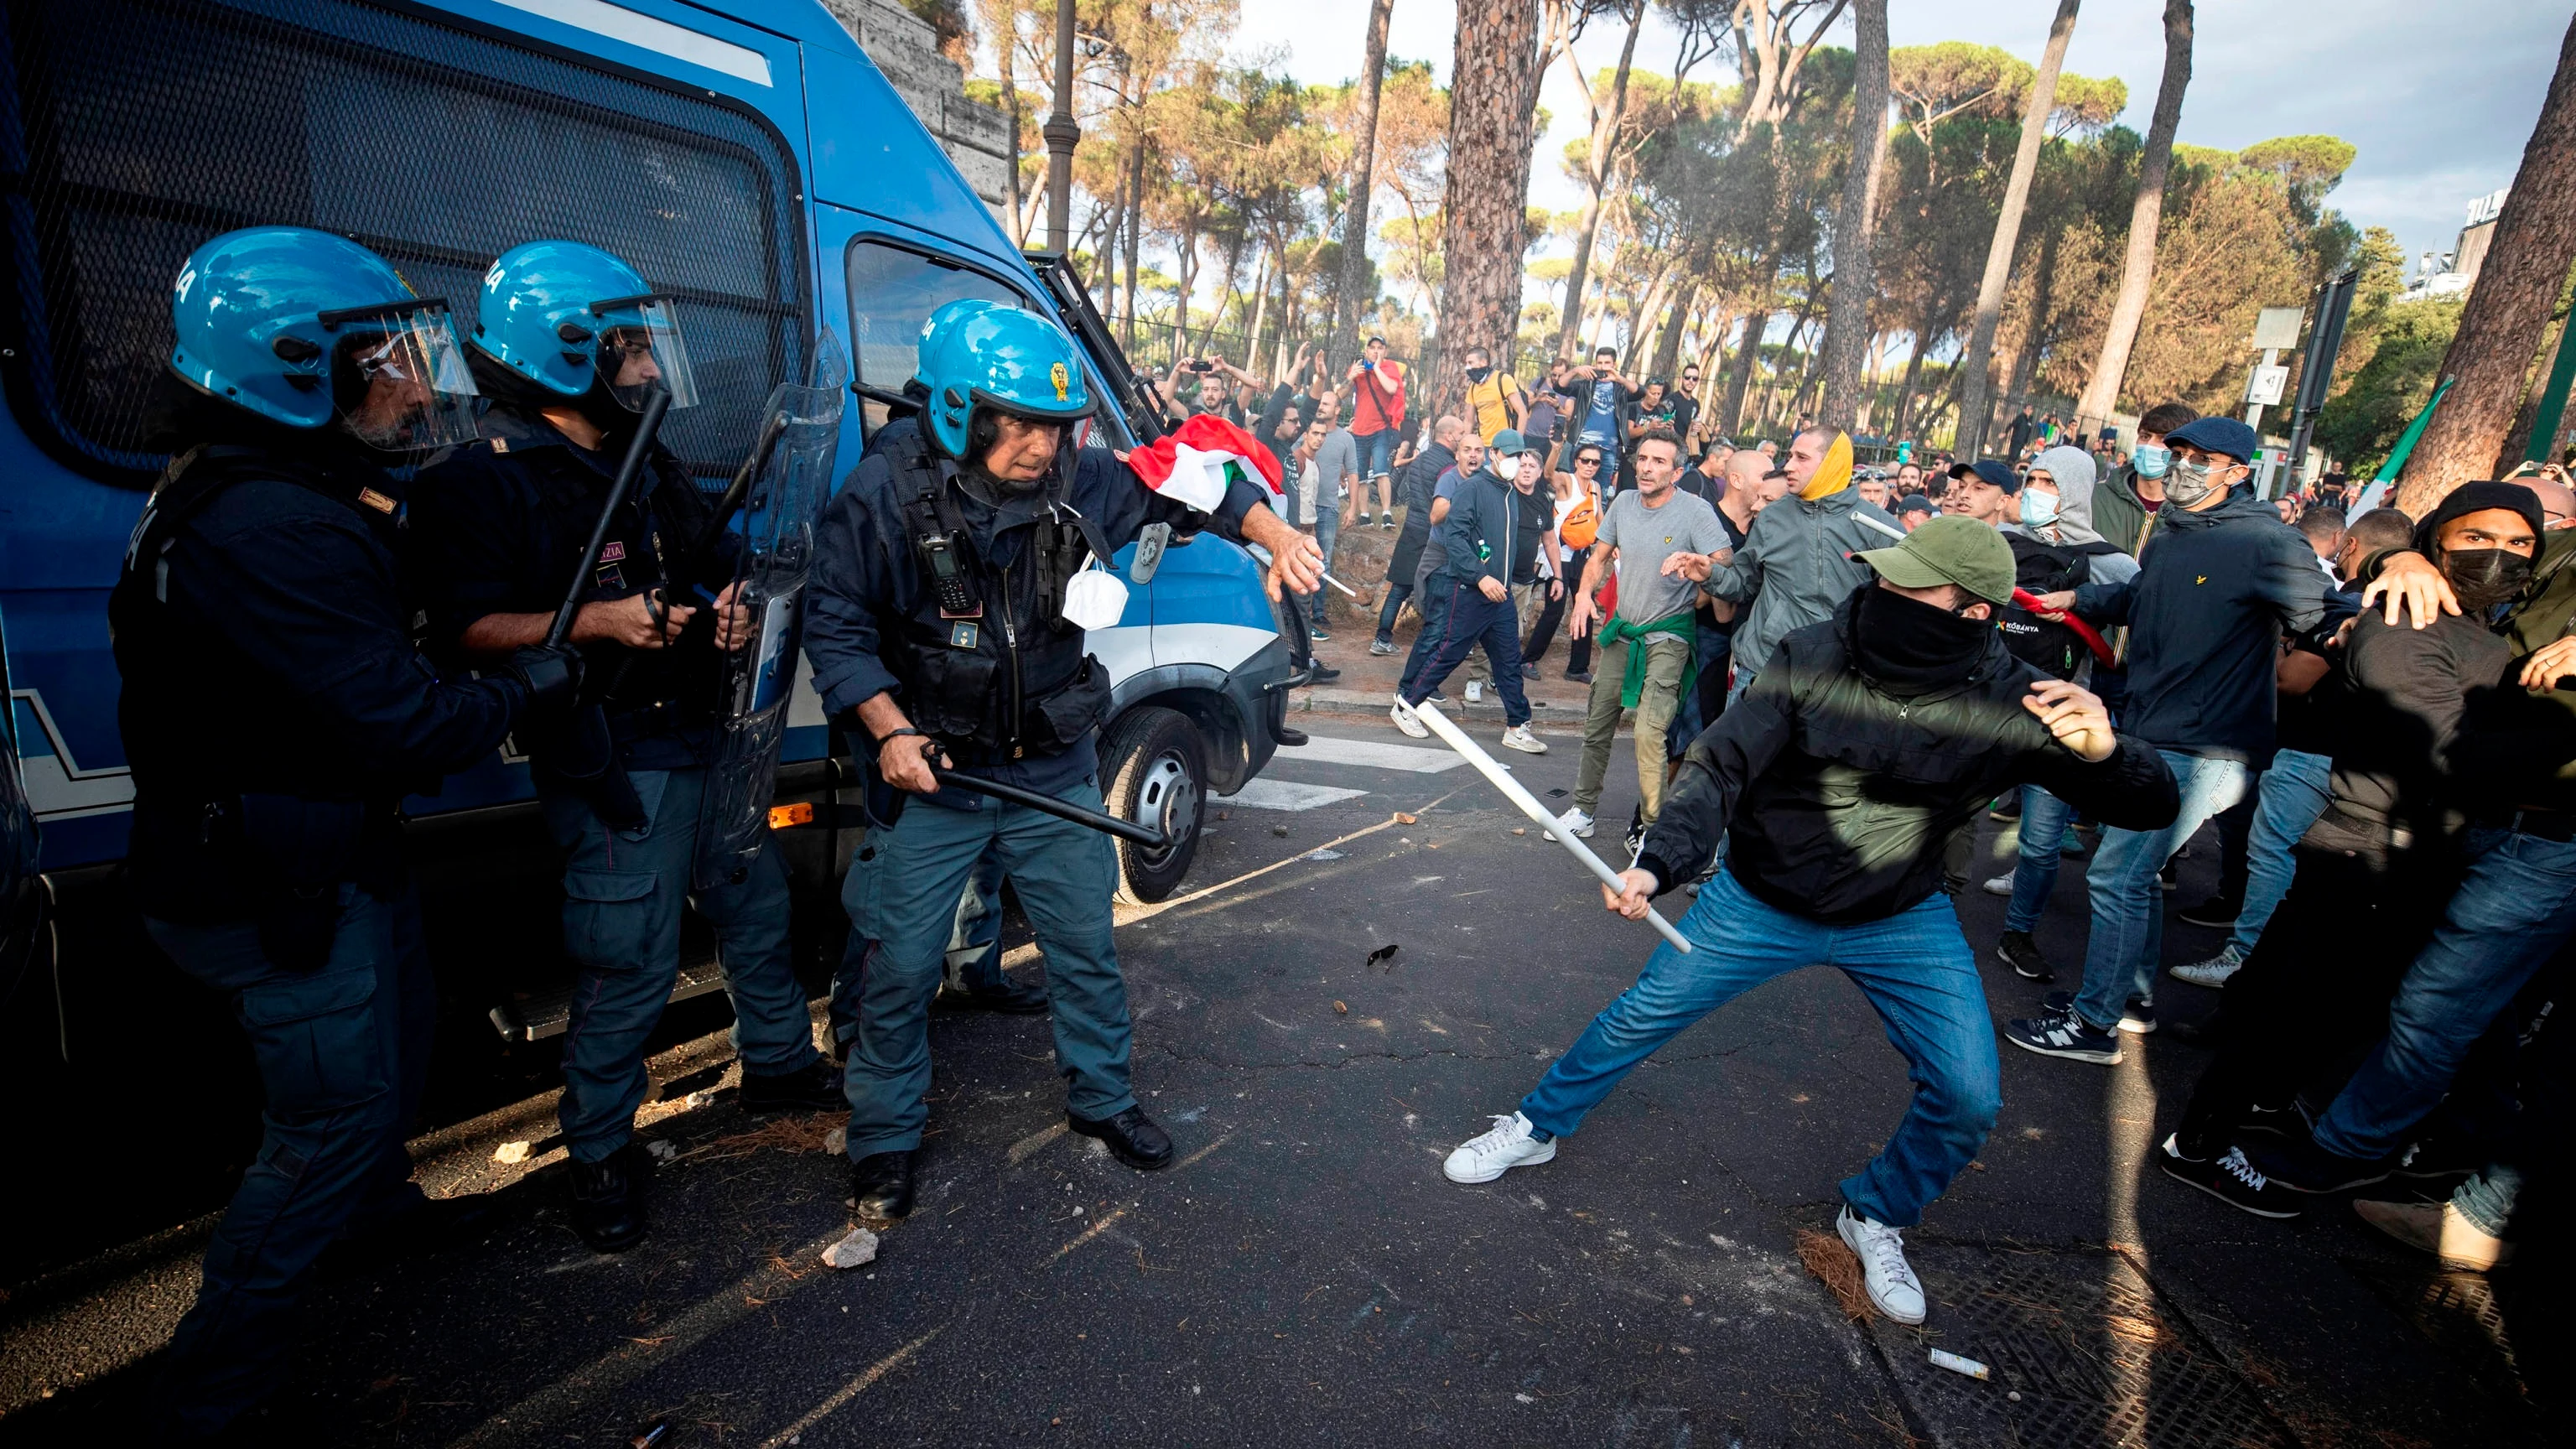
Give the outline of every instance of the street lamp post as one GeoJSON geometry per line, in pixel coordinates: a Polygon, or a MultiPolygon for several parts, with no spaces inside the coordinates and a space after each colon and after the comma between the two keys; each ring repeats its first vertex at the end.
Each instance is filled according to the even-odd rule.
{"type": "Polygon", "coordinates": [[[1049,154],[1047,235],[1049,249],[1061,256],[1069,256],[1070,191],[1072,158],[1081,133],[1071,111],[1075,45],[1075,0],[1057,0],[1053,87],[1055,108],[1041,129],[1049,154]]]}

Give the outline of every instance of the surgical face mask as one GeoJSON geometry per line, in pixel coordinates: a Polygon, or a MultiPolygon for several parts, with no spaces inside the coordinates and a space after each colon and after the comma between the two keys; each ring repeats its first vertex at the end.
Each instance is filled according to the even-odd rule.
{"type": "Polygon", "coordinates": [[[2186,509],[2193,508],[2218,491],[2221,485],[2215,481],[2213,464],[2176,459],[2165,480],[2164,491],[2167,501],[2186,509]]]}
{"type": "Polygon", "coordinates": [[[2533,569],[2531,557],[2501,549],[2445,549],[2442,568],[2464,610],[2475,613],[2517,596],[2528,580],[2533,569]]]}
{"type": "Polygon", "coordinates": [[[2020,521],[2027,528],[2045,528],[2055,523],[2059,516],[2059,499],[2057,495],[2026,487],[2020,494],[2020,521]]]}
{"type": "Polygon", "coordinates": [[[1106,629],[1117,625],[1128,602],[1128,587],[1116,575],[1098,567],[1086,567],[1068,582],[1062,612],[1065,620],[1086,631],[1106,629]]]}
{"type": "Polygon", "coordinates": [[[2152,479],[2165,477],[2172,463],[2172,455],[2169,449],[2161,445],[2141,443],[2132,452],[2132,463],[2139,476],[2152,479]]]}

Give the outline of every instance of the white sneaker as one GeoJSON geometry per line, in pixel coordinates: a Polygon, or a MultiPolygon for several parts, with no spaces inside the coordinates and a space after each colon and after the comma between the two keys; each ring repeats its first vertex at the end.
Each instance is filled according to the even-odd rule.
{"type": "MultiPolygon", "coordinates": [[[[1596,824],[1594,817],[1579,807],[1570,807],[1558,816],[1556,822],[1558,828],[1573,837],[1589,839],[1594,835],[1596,824]]],[[[1555,832],[1543,832],[1543,839],[1553,842],[1556,838],[1555,832]]]]}
{"type": "Polygon", "coordinates": [[[1904,1255],[1901,1230],[1858,1216],[1846,1205],[1837,1219],[1837,1232],[1857,1256],[1863,1268],[1866,1289],[1873,1304],[1897,1323],[1909,1325],[1921,1324],[1926,1318],[1926,1301],[1921,1287],[1904,1255]]]}
{"type": "Polygon", "coordinates": [[[1985,880],[1982,887],[1986,893],[2000,897],[2009,897],[2014,893],[2015,875],[2008,873],[1985,880]]]}
{"type": "Polygon", "coordinates": [[[1531,732],[1527,724],[1506,729],[1499,741],[1507,748],[1530,754],[1545,754],[1549,747],[1531,732]]]}
{"type": "Polygon", "coordinates": [[[1398,694],[1389,715],[1392,721],[1400,731],[1409,737],[1418,739],[1428,738],[1431,732],[1429,728],[1398,694]]]}
{"type": "Polygon", "coordinates": [[[1471,681],[1465,686],[1464,697],[1466,702],[1471,704],[1482,702],[1484,687],[1481,681],[1471,681]]]}
{"type": "Polygon", "coordinates": [[[2243,965],[2243,956],[2231,945],[2222,948],[2218,954],[2206,960],[2170,966],[2168,974],[2177,979],[2193,985],[2214,989],[2223,989],[2229,980],[2243,965]]]}
{"type": "Polygon", "coordinates": [[[1513,1167],[1540,1164],[1552,1160],[1556,1153],[1556,1142],[1536,1140],[1527,1118],[1517,1111],[1508,1115],[1493,1115],[1494,1128],[1454,1149],[1444,1163],[1444,1175],[1453,1182],[1473,1184],[1491,1182],[1513,1167]]]}

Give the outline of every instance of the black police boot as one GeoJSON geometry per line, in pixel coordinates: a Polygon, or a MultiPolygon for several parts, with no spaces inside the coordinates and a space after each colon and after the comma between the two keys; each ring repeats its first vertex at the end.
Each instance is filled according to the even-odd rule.
{"type": "Polygon", "coordinates": [[[915,1196],[914,1151],[900,1150],[871,1154],[853,1162],[850,1171],[853,1206],[859,1219],[870,1226],[884,1226],[903,1220],[912,1211],[915,1196]]]}
{"type": "Polygon", "coordinates": [[[1154,1171],[1170,1165],[1176,1149],[1167,1133],[1148,1118],[1140,1107],[1132,1107],[1106,1120],[1085,1119],[1068,1111],[1067,1126],[1073,1133],[1102,1140],[1120,1162],[1141,1171],[1154,1171]]]}
{"type": "Polygon", "coordinates": [[[629,1145],[597,1163],[573,1162],[570,1193],[571,1223],[591,1249],[604,1253],[618,1253],[630,1249],[645,1236],[647,1224],[643,1201],[648,1158],[629,1145]]]}
{"type": "Polygon", "coordinates": [[[940,1009],[984,1011],[1016,1015],[1044,1015],[1051,1005],[1045,989],[1017,982],[1002,974],[991,985],[963,986],[944,983],[933,1004],[940,1009]]]}
{"type": "Polygon", "coordinates": [[[848,1109],[841,1071],[820,1057],[802,1069],[775,1075],[754,1073],[745,1065],[737,1101],[742,1110],[753,1114],[786,1111],[843,1111],[848,1109]]]}

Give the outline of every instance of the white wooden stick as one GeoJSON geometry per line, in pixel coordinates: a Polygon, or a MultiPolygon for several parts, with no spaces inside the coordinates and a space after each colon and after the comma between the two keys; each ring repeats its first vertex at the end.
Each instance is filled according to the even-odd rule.
{"type": "Polygon", "coordinates": [[[1348,596],[1354,599],[1361,597],[1358,593],[1326,572],[1321,575],[1324,581],[1348,596]]]}
{"type": "MultiPolygon", "coordinates": [[[[1569,831],[1562,829],[1545,806],[1433,704],[1427,702],[1410,707],[1440,738],[1478,770],[1537,825],[1559,842],[1616,895],[1626,890],[1620,876],[1569,831]]],[[[1687,938],[1649,906],[1645,920],[1679,951],[1689,953],[1694,949],[1687,938]]]]}

